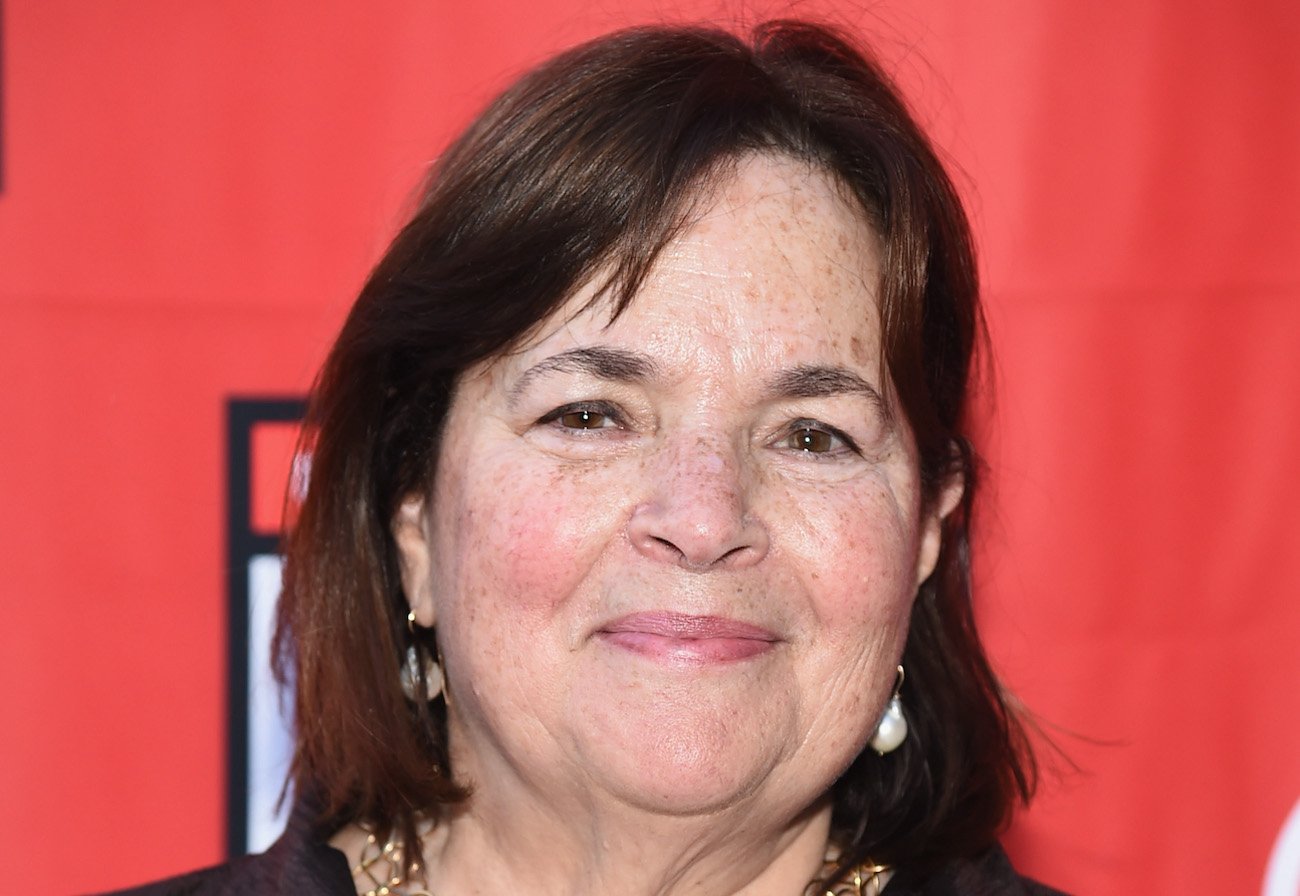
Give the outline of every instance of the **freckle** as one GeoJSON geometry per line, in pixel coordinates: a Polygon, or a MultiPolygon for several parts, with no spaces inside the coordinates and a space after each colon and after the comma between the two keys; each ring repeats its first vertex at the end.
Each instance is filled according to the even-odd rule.
{"type": "Polygon", "coordinates": [[[850,344],[853,358],[860,363],[866,363],[868,359],[868,354],[861,338],[855,335],[851,339],[850,344]]]}

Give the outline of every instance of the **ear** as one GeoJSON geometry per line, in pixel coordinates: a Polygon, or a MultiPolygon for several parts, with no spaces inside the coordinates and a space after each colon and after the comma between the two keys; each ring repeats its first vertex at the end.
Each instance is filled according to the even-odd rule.
{"type": "Polygon", "coordinates": [[[429,525],[423,496],[412,494],[404,499],[392,519],[391,532],[396,546],[403,591],[410,607],[415,613],[415,621],[420,626],[431,627],[435,624],[436,615],[432,591],[429,525]]]}
{"type": "Polygon", "coordinates": [[[932,574],[936,565],[942,544],[942,533],[944,521],[959,505],[963,495],[965,485],[964,476],[959,472],[951,472],[941,486],[937,495],[924,512],[918,558],[916,582],[918,586],[932,574]]]}

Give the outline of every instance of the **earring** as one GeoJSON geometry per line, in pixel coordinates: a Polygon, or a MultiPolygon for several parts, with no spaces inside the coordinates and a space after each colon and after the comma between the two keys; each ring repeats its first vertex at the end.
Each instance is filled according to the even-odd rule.
{"type": "Polygon", "coordinates": [[[401,686],[407,699],[413,703],[422,700],[429,702],[433,701],[443,692],[444,684],[442,669],[433,657],[427,655],[422,658],[414,640],[415,634],[415,613],[412,609],[407,616],[408,630],[412,636],[413,640],[406,650],[405,659],[400,671],[401,686]]]}
{"type": "Polygon", "coordinates": [[[908,725],[903,712],[900,694],[905,675],[903,665],[898,665],[896,685],[890,700],[869,742],[871,747],[881,756],[898,748],[908,735],[908,725]]]}

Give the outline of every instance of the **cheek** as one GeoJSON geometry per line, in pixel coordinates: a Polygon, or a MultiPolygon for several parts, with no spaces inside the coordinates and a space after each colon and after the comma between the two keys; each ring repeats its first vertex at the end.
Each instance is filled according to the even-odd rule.
{"type": "Polygon", "coordinates": [[[844,489],[826,495],[824,502],[800,504],[798,518],[791,529],[800,541],[800,551],[809,561],[815,608],[823,623],[838,628],[859,631],[866,627],[875,628],[905,620],[915,591],[914,572],[918,542],[916,514],[896,500],[888,489],[874,488],[844,489]]]}
{"type": "Polygon", "coordinates": [[[609,491],[572,470],[524,465],[507,458],[484,457],[479,463],[466,465],[443,495],[447,499],[439,509],[445,520],[443,542],[453,573],[448,596],[471,617],[488,606],[540,622],[557,612],[571,598],[615,530],[618,511],[609,491]]]}

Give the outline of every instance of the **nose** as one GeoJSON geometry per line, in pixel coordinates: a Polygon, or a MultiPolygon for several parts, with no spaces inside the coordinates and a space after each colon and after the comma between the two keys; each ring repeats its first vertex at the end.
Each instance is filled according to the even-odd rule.
{"type": "Polygon", "coordinates": [[[765,524],[752,512],[753,474],[745,470],[735,451],[717,445],[710,447],[700,443],[675,449],[667,446],[646,462],[650,469],[650,494],[634,508],[628,524],[628,535],[635,548],[644,556],[696,570],[746,567],[757,563],[768,553],[769,537],[765,524]]]}

